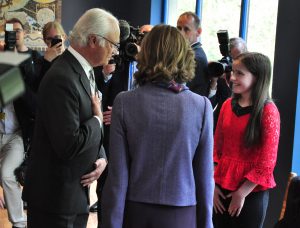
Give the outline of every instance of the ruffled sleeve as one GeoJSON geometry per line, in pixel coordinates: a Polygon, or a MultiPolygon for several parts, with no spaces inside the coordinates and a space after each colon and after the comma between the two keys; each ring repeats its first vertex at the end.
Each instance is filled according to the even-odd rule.
{"type": "Polygon", "coordinates": [[[262,123],[262,142],[258,149],[259,153],[258,154],[257,161],[253,164],[253,168],[245,175],[245,178],[259,185],[264,188],[272,188],[276,186],[274,179],[273,173],[277,158],[277,154],[280,132],[280,116],[277,108],[274,103],[268,103],[265,107],[263,112],[262,123]]]}

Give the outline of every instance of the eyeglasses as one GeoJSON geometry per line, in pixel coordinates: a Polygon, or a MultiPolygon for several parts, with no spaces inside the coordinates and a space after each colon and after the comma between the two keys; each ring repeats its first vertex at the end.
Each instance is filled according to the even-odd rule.
{"type": "Polygon", "coordinates": [[[14,30],[16,33],[20,33],[24,31],[22,30],[24,29],[18,28],[14,30]]]}
{"type": "Polygon", "coordinates": [[[112,45],[113,45],[114,48],[118,50],[119,50],[120,46],[120,44],[117,44],[111,41],[105,37],[101,35],[97,34],[94,34],[102,38],[108,42],[112,45]]]}

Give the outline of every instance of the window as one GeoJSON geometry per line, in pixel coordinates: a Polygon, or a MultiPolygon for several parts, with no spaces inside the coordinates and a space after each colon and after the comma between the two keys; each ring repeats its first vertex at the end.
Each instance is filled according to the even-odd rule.
{"type": "Polygon", "coordinates": [[[278,0],[263,0],[265,1],[257,0],[250,0],[249,18],[248,29],[248,34],[247,43],[249,51],[254,51],[262,53],[269,57],[271,61],[273,67],[274,57],[275,44],[276,32],[277,18],[278,4],[278,0]]]}
{"type": "Polygon", "coordinates": [[[216,0],[212,1],[208,0],[203,0],[202,22],[201,23],[202,27],[201,42],[206,53],[208,61],[212,61],[221,60],[222,56],[219,50],[219,45],[217,37],[217,30],[228,30],[229,38],[238,37],[239,35],[240,14],[241,8],[241,0],[216,0]]]}
{"type": "Polygon", "coordinates": [[[183,13],[187,11],[190,11],[195,12],[196,4],[196,0],[169,0],[168,5],[168,14],[167,18],[168,18],[167,24],[171,25],[176,27],[178,17],[183,13]]]}
{"type": "MultiPolygon", "coordinates": [[[[229,38],[239,37],[240,16],[241,10],[241,0],[203,0],[202,11],[202,18],[201,23],[202,27],[201,42],[206,53],[209,61],[215,61],[220,60],[222,56],[219,50],[219,45],[217,37],[217,30],[228,30],[229,38]]],[[[253,51],[260,52],[268,56],[273,64],[276,32],[278,0],[251,0],[250,3],[248,27],[247,44],[249,51],[253,51]]],[[[168,13],[167,17],[168,19],[167,24],[175,26],[179,15],[186,11],[190,11],[195,12],[196,4],[196,0],[168,0],[168,13]]]]}

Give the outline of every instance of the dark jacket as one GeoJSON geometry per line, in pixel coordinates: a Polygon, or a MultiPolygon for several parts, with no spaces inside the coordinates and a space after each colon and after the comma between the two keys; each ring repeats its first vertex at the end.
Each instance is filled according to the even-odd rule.
{"type": "Polygon", "coordinates": [[[104,151],[101,148],[101,130],[98,120],[93,116],[91,98],[90,83],[85,73],[80,64],[76,59],[69,51],[65,51],[47,72],[40,86],[38,96],[38,106],[35,133],[32,148],[32,152],[29,163],[23,194],[23,199],[28,202],[28,207],[47,212],[54,213],[71,214],[84,213],[88,213],[89,193],[87,187],[82,187],[80,180],[83,175],[92,171],[94,162],[99,158],[106,158],[104,151]]]}
{"type": "Polygon", "coordinates": [[[200,42],[196,42],[198,43],[195,43],[191,46],[195,53],[195,58],[196,64],[195,75],[194,79],[190,82],[187,83],[187,85],[190,89],[191,91],[203,96],[208,96],[209,88],[209,80],[207,76],[207,64],[208,64],[206,55],[202,47],[200,42]]]}

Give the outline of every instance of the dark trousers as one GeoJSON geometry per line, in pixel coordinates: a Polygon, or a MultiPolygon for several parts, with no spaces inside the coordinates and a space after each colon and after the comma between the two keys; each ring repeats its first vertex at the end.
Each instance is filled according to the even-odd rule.
{"type": "Polygon", "coordinates": [[[28,208],[27,213],[28,216],[27,221],[27,227],[30,228],[82,228],[86,228],[89,214],[88,213],[82,214],[73,214],[69,215],[65,214],[59,214],[43,212],[38,210],[28,208]]]}
{"type": "Polygon", "coordinates": [[[126,201],[123,228],[181,228],[185,227],[192,228],[196,228],[196,206],[190,206],[182,207],[161,205],[144,203],[140,203],[131,201],[126,201]]]}
{"type": "Polygon", "coordinates": [[[98,227],[100,227],[100,222],[102,218],[101,200],[101,198],[105,182],[108,174],[108,171],[107,166],[97,181],[97,186],[96,191],[98,199],[97,208],[98,208],[97,213],[98,223],[98,227]]]}
{"type": "MultiPolygon", "coordinates": [[[[262,228],[265,217],[269,199],[269,191],[263,191],[259,192],[253,192],[248,195],[245,200],[244,205],[239,216],[237,217],[231,217],[228,212],[229,205],[232,198],[224,199],[226,200],[221,199],[226,210],[223,214],[218,213],[217,215],[214,211],[213,217],[214,227],[217,228],[262,228]]],[[[231,192],[220,188],[225,195],[229,194],[231,192]]]]}

